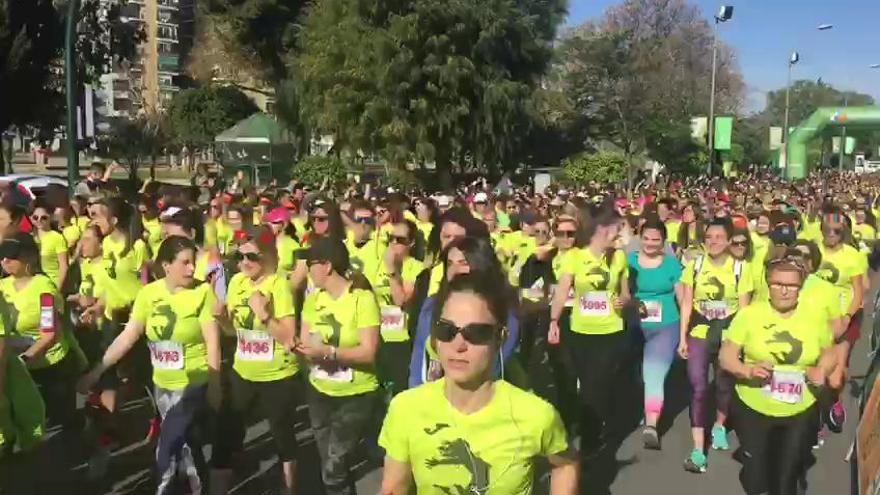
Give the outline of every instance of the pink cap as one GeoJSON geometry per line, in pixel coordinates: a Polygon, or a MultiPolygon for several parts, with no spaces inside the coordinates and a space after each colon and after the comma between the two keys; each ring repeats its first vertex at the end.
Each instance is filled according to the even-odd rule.
{"type": "Polygon", "coordinates": [[[285,208],[280,207],[270,210],[263,218],[264,222],[269,223],[288,223],[291,217],[289,211],[285,208]]]}

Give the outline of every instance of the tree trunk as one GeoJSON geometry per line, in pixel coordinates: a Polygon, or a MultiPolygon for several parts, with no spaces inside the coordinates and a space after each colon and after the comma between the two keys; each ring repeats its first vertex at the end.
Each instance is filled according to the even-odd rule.
{"type": "Polygon", "coordinates": [[[150,158],[150,162],[149,175],[151,181],[155,181],[156,179],[156,156],[151,154],[150,158]]]}

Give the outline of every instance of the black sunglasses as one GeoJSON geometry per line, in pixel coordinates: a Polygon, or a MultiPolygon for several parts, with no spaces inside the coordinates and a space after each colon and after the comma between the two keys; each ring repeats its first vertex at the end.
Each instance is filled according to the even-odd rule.
{"type": "Polygon", "coordinates": [[[748,245],[748,241],[742,240],[744,241],[734,241],[730,244],[733,246],[741,247],[745,247],[748,245]]]}
{"type": "Polygon", "coordinates": [[[458,327],[454,323],[440,318],[434,325],[432,331],[433,337],[439,341],[446,343],[453,341],[457,334],[461,334],[464,339],[469,343],[475,345],[487,345],[495,338],[498,333],[499,328],[496,324],[478,323],[469,324],[464,327],[458,327]]]}
{"type": "Polygon", "coordinates": [[[260,253],[250,252],[244,253],[238,252],[233,253],[233,258],[237,263],[245,259],[251,262],[256,262],[260,261],[261,257],[260,253]]]}
{"type": "Polygon", "coordinates": [[[834,228],[826,227],[822,229],[822,232],[826,234],[830,234],[839,236],[843,233],[844,229],[842,228],[834,228]]]}
{"type": "Polygon", "coordinates": [[[355,217],[353,220],[357,223],[372,225],[375,221],[373,217],[355,217]]]}
{"type": "Polygon", "coordinates": [[[326,216],[316,216],[314,215],[310,217],[310,218],[312,222],[323,222],[328,220],[328,217],[326,216]]]}
{"type": "Polygon", "coordinates": [[[403,245],[409,245],[410,241],[408,237],[402,236],[396,236],[393,235],[389,236],[389,241],[396,244],[403,245]]]}
{"type": "Polygon", "coordinates": [[[555,236],[561,238],[574,238],[576,234],[576,232],[572,230],[556,230],[555,232],[555,236]]]}
{"type": "Polygon", "coordinates": [[[38,222],[42,221],[49,220],[49,216],[47,215],[33,215],[31,218],[33,221],[38,222]]]}

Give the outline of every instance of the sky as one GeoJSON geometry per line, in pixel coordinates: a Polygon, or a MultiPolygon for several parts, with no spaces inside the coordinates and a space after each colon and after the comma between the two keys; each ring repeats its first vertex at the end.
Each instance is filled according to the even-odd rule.
{"type": "MultiPolygon", "coordinates": [[[[719,39],[733,47],[747,86],[746,111],[757,111],[764,107],[767,91],[785,87],[787,75],[787,63],[792,51],[799,51],[800,61],[793,69],[793,79],[822,80],[839,89],[849,89],[870,94],[880,103],[880,69],[869,69],[870,64],[880,64],[880,0],[728,0],[727,4],[734,6],[733,19],[718,26],[719,39]],[[833,24],[833,29],[823,31],[816,29],[820,24],[833,24]]],[[[604,11],[623,0],[569,0],[569,16],[566,24],[573,26],[589,19],[601,16],[604,11]]],[[[688,0],[700,8],[708,20],[712,20],[722,2],[718,0],[688,0]]]]}

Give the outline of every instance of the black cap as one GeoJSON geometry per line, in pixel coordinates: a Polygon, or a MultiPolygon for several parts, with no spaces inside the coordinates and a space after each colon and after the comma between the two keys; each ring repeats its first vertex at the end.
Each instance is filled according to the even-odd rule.
{"type": "Polygon", "coordinates": [[[325,262],[329,262],[337,273],[345,273],[349,268],[349,254],[344,244],[340,241],[325,237],[317,237],[308,248],[296,251],[296,258],[308,261],[325,262]]]}
{"type": "Polygon", "coordinates": [[[797,235],[794,229],[791,225],[786,223],[777,225],[770,233],[769,236],[774,245],[781,245],[792,246],[796,241],[797,235]]]}
{"type": "Polygon", "coordinates": [[[19,259],[23,253],[29,250],[32,251],[38,251],[38,248],[33,237],[26,233],[20,232],[15,234],[11,237],[3,240],[0,244],[0,259],[4,258],[13,259],[19,259]]]}

